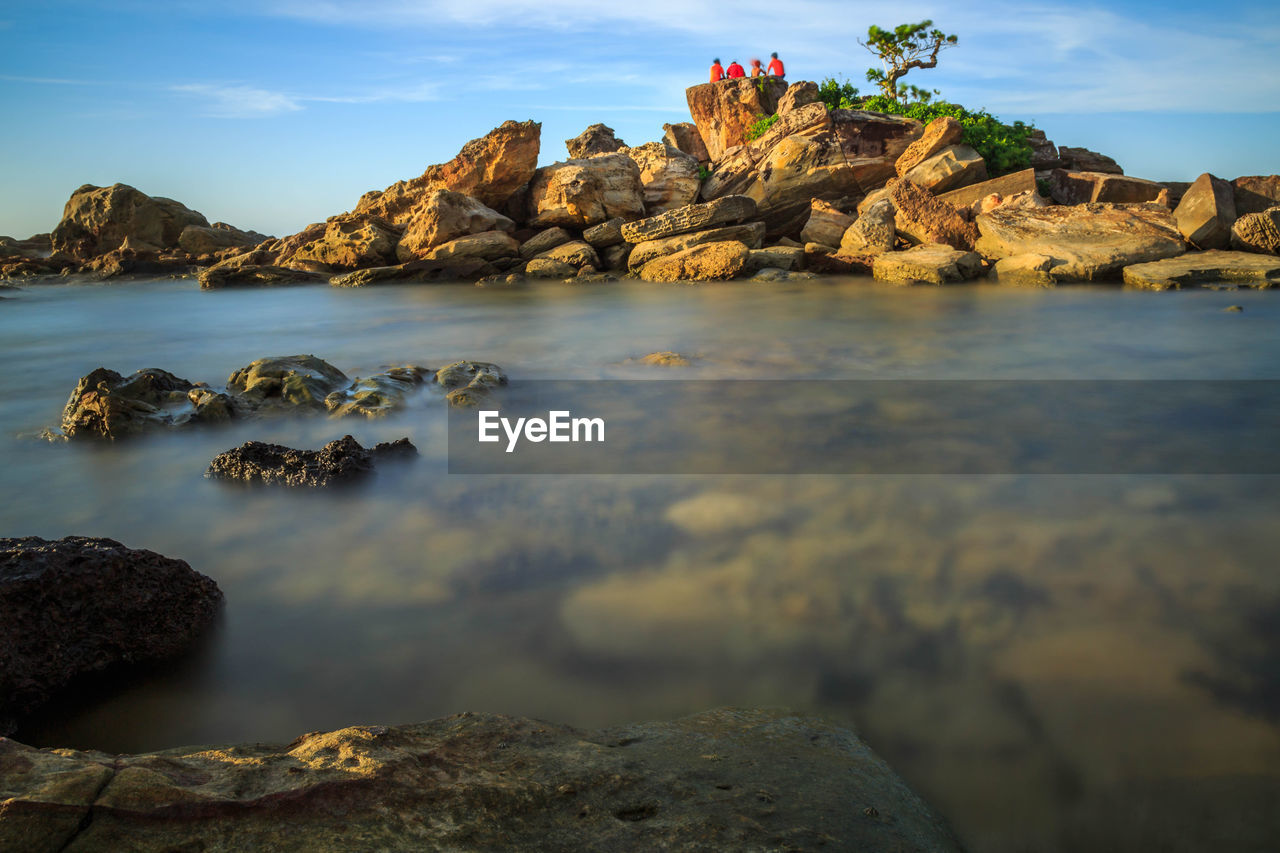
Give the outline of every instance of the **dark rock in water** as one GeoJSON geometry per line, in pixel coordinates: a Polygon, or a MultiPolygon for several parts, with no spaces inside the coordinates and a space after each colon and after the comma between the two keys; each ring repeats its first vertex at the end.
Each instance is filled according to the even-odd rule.
{"type": "Polygon", "coordinates": [[[437,851],[469,850],[716,851],[816,850],[957,852],[961,847],[945,823],[854,733],[819,719],[781,711],[724,709],[675,720],[589,732],[532,720],[468,713],[414,725],[360,726],[303,736],[289,744],[174,749],[150,754],[116,756],[70,750],[40,750],[0,740],[0,788],[7,798],[0,834],[2,849],[171,851],[176,850],[437,851]]]}
{"type": "Polygon", "coordinates": [[[325,410],[327,395],[351,383],[348,377],[335,367],[312,355],[296,355],[259,359],[233,373],[227,380],[227,390],[247,408],[270,411],[325,410]]]}
{"type": "Polygon", "coordinates": [[[478,258],[456,258],[444,260],[420,260],[394,266],[386,266],[363,269],[330,278],[329,284],[339,287],[353,287],[384,283],[435,282],[465,282],[490,273],[495,268],[492,264],[478,258]]]}
{"type": "Polygon", "coordinates": [[[154,368],[139,370],[127,378],[112,370],[100,367],[81,379],[67,402],[62,415],[62,430],[69,437],[92,436],[113,439],[135,434],[148,429],[173,423],[174,416],[163,408],[167,404],[187,400],[193,384],[166,371],[154,368]]]}
{"type": "MultiPolygon", "coordinates": [[[[0,539],[0,736],[13,731],[17,721],[79,675],[100,671],[116,664],[162,660],[181,654],[214,619],[223,597],[215,582],[191,569],[187,563],[145,550],[129,549],[114,540],[71,536],[53,542],[35,537],[0,539]]],[[[6,843],[6,829],[0,829],[0,849],[29,849],[6,843]]],[[[0,766],[12,770],[18,767],[0,758],[0,766]]],[[[9,811],[6,806],[0,825],[8,824],[9,811]]],[[[0,792],[12,790],[0,782],[0,792]]]]}
{"type": "Polygon", "coordinates": [[[258,265],[252,264],[235,265],[231,264],[224,266],[224,261],[201,272],[198,277],[202,289],[219,289],[224,287],[314,283],[322,280],[321,276],[314,272],[287,268],[269,264],[258,265]]]}
{"type": "Polygon", "coordinates": [[[319,451],[294,449],[281,445],[252,441],[216,456],[205,473],[206,478],[236,480],[252,483],[279,484],[294,487],[323,487],[357,482],[372,473],[376,459],[383,455],[401,457],[416,454],[416,448],[405,438],[389,443],[379,444],[369,449],[363,447],[350,435],[328,443],[319,451]]]}

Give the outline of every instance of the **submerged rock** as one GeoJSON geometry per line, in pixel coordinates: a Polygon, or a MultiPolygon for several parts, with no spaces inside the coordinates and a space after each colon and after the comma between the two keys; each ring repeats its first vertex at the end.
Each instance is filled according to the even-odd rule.
{"type": "Polygon", "coordinates": [[[323,487],[348,484],[364,479],[373,472],[375,463],[380,457],[416,455],[416,448],[405,438],[389,443],[382,443],[368,449],[364,448],[349,434],[330,442],[318,451],[293,449],[282,445],[252,441],[220,454],[213,459],[205,473],[207,478],[296,487],[323,487]]]}
{"type": "Polygon", "coordinates": [[[506,375],[498,365],[486,362],[458,361],[441,368],[435,374],[435,382],[447,391],[446,398],[451,406],[462,408],[473,407],[487,400],[495,389],[508,383],[506,375]]]}
{"type": "Polygon", "coordinates": [[[303,736],[287,745],[250,745],[185,748],[123,757],[69,750],[40,750],[0,740],[0,791],[6,792],[5,819],[0,822],[0,847],[7,849],[172,851],[177,849],[357,851],[574,850],[626,853],[639,850],[764,850],[959,851],[960,845],[944,822],[851,731],[818,718],[777,710],[719,709],[668,722],[637,724],[590,732],[533,720],[469,713],[404,727],[361,726],[303,736]]]}
{"type": "Polygon", "coordinates": [[[165,406],[185,401],[194,384],[163,370],[152,368],[140,370],[127,377],[101,366],[81,379],[72,393],[62,413],[61,427],[65,435],[70,438],[86,436],[113,439],[134,435],[149,429],[173,423],[174,415],[165,406]]]}
{"type": "MultiPolygon", "coordinates": [[[[10,734],[19,720],[77,677],[116,665],[162,660],[182,653],[213,622],[223,597],[213,580],[192,570],[187,563],[149,551],[130,549],[111,539],[72,536],[52,541],[34,537],[0,539],[0,735],[10,734]]],[[[17,816],[2,799],[13,795],[12,777],[0,783],[0,787],[0,849],[36,849],[8,843],[11,819],[17,816]]],[[[24,766],[0,757],[0,773],[19,771],[24,766]]]]}
{"type": "Polygon", "coordinates": [[[372,418],[384,416],[403,407],[409,394],[416,388],[422,385],[430,371],[421,367],[408,365],[392,368],[383,373],[355,380],[347,389],[330,393],[325,399],[325,404],[332,417],[359,415],[372,418]]]}
{"type": "Polygon", "coordinates": [[[228,391],[248,407],[260,410],[324,410],[326,396],[351,382],[348,377],[335,367],[313,355],[296,355],[259,359],[236,371],[227,380],[228,391]]]}
{"type": "Polygon", "coordinates": [[[1153,290],[1178,289],[1203,283],[1227,283],[1250,287],[1265,288],[1280,286],[1280,257],[1245,252],[1211,250],[1204,252],[1188,253],[1179,257],[1128,266],[1123,274],[1125,284],[1134,287],[1153,290]]]}

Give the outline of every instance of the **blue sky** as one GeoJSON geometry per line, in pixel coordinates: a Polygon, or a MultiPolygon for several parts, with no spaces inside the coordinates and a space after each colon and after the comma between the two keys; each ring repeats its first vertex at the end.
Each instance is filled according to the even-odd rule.
{"type": "Polygon", "coordinates": [[[745,61],[778,50],[792,80],[845,76],[868,91],[862,75],[873,60],[856,42],[870,24],[889,25],[928,18],[961,39],[934,71],[914,72],[906,79],[971,107],[985,107],[1003,118],[1033,121],[1058,142],[1112,154],[1129,173],[1160,180],[1280,172],[1280,15],[1273,0],[1226,2],[974,2],[970,3],[651,0],[629,4],[582,0],[436,2],[305,0],[86,3],[55,0],[0,1],[0,103],[7,131],[0,135],[0,233],[21,237],[53,227],[70,192],[83,183],[127,182],[150,194],[174,197],[213,219],[280,235],[351,208],[362,193],[414,175],[508,118],[543,122],[543,163],[566,157],[562,142],[596,120],[609,124],[631,145],[660,137],[662,123],[688,120],[684,88],[703,81],[711,56],[745,61]]]}

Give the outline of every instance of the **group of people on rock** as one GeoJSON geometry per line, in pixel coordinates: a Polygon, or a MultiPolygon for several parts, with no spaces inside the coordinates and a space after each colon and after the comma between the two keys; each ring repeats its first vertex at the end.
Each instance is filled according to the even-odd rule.
{"type": "MultiPolygon", "coordinates": [[[[710,69],[710,82],[715,82],[726,79],[742,78],[747,76],[743,67],[734,59],[726,69],[722,66],[719,58],[715,58],[710,69]]],[[[781,78],[785,77],[785,67],[775,51],[771,56],[771,60],[766,69],[762,68],[760,59],[751,59],[751,77],[770,76],[781,78]]]]}

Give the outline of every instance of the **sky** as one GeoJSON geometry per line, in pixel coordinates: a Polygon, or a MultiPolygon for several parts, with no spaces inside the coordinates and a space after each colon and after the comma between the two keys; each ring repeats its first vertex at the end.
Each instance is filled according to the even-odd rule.
{"type": "Polygon", "coordinates": [[[506,119],[542,121],[542,163],[568,157],[562,141],[601,121],[631,145],[661,138],[663,122],[688,121],[685,87],[703,82],[712,57],[743,62],[778,51],[792,80],[844,77],[870,93],[864,74],[876,60],[857,43],[872,23],[885,27],[927,19],[960,39],[933,70],[912,72],[904,81],[940,91],[943,98],[1041,127],[1055,143],[1089,148],[1114,156],[1128,173],[1157,180],[1191,180],[1205,170],[1227,178],[1280,172],[1280,7],[1273,0],[1064,2],[861,2],[725,0],[572,0],[433,2],[426,0],[246,0],[89,3],[58,0],[0,0],[0,196],[0,234],[23,237],[53,228],[70,193],[81,184],[128,183],[147,193],[177,199],[214,220],[281,236],[353,207],[361,194],[419,174],[506,119]]]}

